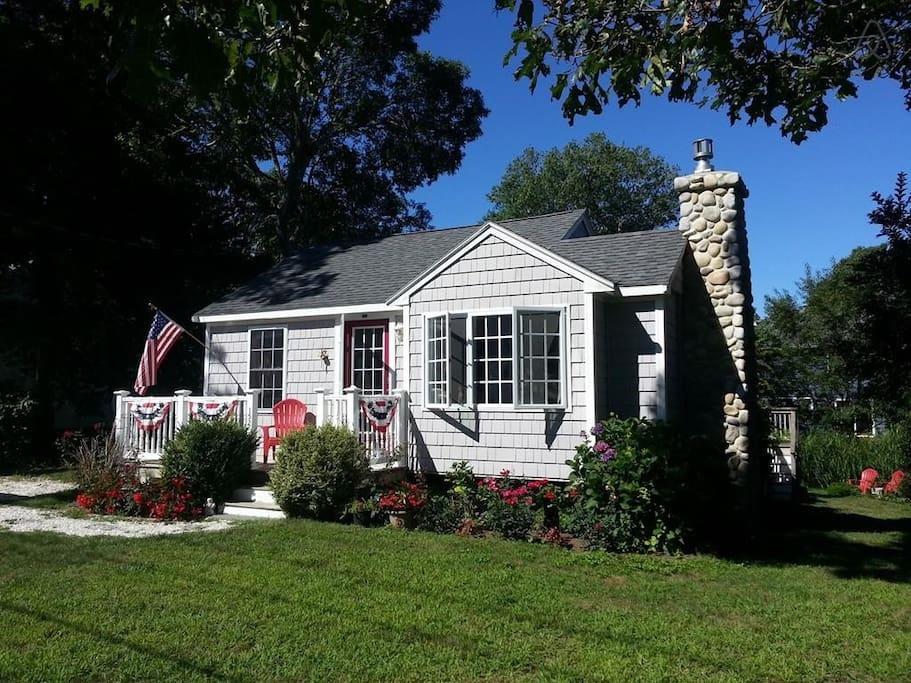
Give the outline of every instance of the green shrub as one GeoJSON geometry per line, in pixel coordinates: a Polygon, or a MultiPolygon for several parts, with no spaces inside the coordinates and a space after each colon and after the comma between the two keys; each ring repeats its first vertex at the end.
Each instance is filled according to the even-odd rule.
{"type": "Polygon", "coordinates": [[[421,530],[439,533],[454,533],[459,529],[464,518],[463,512],[453,495],[449,494],[430,495],[425,506],[416,512],[416,528],[421,530]]]}
{"type": "Polygon", "coordinates": [[[710,516],[707,506],[714,506],[716,518],[724,514],[717,509],[725,502],[722,460],[712,457],[712,449],[696,441],[685,441],[668,424],[633,418],[625,420],[613,416],[591,429],[591,437],[577,447],[576,457],[566,462],[571,467],[569,497],[573,501],[566,518],[567,530],[587,540],[591,547],[621,551],[677,551],[710,516]]]}
{"type": "Polygon", "coordinates": [[[222,420],[194,420],[185,425],[166,446],[162,459],[162,474],[165,479],[185,478],[194,500],[205,502],[211,496],[217,505],[223,503],[235,488],[243,484],[247,478],[259,439],[255,432],[232,421],[222,420]]]}
{"type": "Polygon", "coordinates": [[[818,428],[811,430],[801,439],[798,452],[798,468],[802,479],[806,486],[824,488],[831,484],[859,478],[863,469],[874,468],[884,477],[889,477],[894,470],[907,468],[911,461],[911,430],[903,425],[896,425],[877,437],[858,437],[833,430],[818,428]]]}
{"type": "Polygon", "coordinates": [[[7,395],[0,395],[0,472],[16,469],[33,464],[35,457],[35,435],[37,427],[37,406],[36,402],[27,397],[7,395]]]}
{"type": "Polygon", "coordinates": [[[344,427],[329,424],[316,428],[310,428],[290,434],[282,440],[275,466],[270,475],[271,483],[276,502],[290,516],[302,516],[323,519],[337,519],[365,483],[369,474],[368,461],[363,447],[353,433],[344,427]]]}
{"type": "Polygon", "coordinates": [[[828,485],[824,490],[825,495],[832,497],[844,497],[852,495],[859,492],[858,488],[845,482],[835,482],[828,485]]]}
{"type": "Polygon", "coordinates": [[[59,442],[63,460],[67,464],[72,467],[78,489],[82,492],[97,496],[116,487],[117,483],[125,474],[125,466],[123,449],[112,433],[107,435],[98,433],[88,436],[66,433],[59,442]]]}
{"type": "Polygon", "coordinates": [[[487,506],[480,519],[482,527],[487,530],[498,533],[507,539],[518,540],[528,540],[536,519],[535,511],[532,506],[519,503],[512,504],[495,495],[487,500],[487,506]]]}

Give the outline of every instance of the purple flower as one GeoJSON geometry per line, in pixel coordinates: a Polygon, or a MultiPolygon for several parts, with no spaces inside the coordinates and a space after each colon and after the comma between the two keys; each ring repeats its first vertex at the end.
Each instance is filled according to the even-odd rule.
{"type": "Polygon", "coordinates": [[[601,456],[601,460],[606,463],[613,459],[616,455],[616,451],[612,448],[608,448],[601,456]]]}
{"type": "Polygon", "coordinates": [[[604,462],[608,462],[616,456],[616,451],[607,442],[599,441],[594,445],[594,451],[600,455],[600,459],[604,462]]]}
{"type": "Polygon", "coordinates": [[[590,431],[592,435],[597,437],[604,432],[604,427],[600,423],[593,426],[590,431]]]}

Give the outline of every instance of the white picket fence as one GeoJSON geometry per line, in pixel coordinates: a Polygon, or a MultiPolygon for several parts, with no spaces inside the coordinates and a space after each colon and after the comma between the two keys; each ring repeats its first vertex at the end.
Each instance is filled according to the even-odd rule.
{"type": "Polygon", "coordinates": [[[172,439],[179,429],[193,419],[200,419],[195,414],[203,404],[225,404],[232,407],[225,419],[230,419],[253,429],[257,428],[257,392],[253,391],[245,395],[229,396],[194,396],[190,390],[179,390],[172,396],[131,396],[129,391],[115,391],[115,416],[114,429],[116,437],[127,455],[142,461],[155,460],[160,458],[167,443],[172,439]],[[144,430],[142,424],[142,415],[151,411],[160,412],[162,418],[153,426],[144,430]]]}
{"type": "Polygon", "coordinates": [[[388,395],[362,397],[359,388],[353,386],[344,389],[342,395],[326,394],[324,389],[316,389],[317,398],[313,409],[317,426],[328,423],[346,426],[357,434],[359,441],[363,444],[370,459],[371,467],[375,469],[390,467],[405,467],[408,463],[408,446],[409,404],[407,394],[403,389],[388,395]],[[378,428],[367,417],[361,404],[363,398],[395,402],[395,415],[385,430],[378,428]]]}

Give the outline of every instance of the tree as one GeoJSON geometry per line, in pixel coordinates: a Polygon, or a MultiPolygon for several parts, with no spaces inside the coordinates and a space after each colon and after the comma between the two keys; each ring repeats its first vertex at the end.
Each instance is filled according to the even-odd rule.
{"type": "Polygon", "coordinates": [[[322,60],[309,71],[310,88],[275,87],[254,79],[243,88],[213,93],[211,106],[204,108],[203,116],[186,123],[190,136],[210,142],[212,152],[244,177],[242,183],[231,188],[228,198],[235,204],[238,222],[253,229],[258,246],[274,253],[288,253],[295,245],[373,237],[429,227],[429,212],[407,196],[416,188],[458,168],[466,144],[481,135],[480,123],[486,112],[480,91],[467,86],[468,70],[460,63],[431,56],[418,50],[415,38],[428,29],[439,10],[439,0],[396,0],[384,15],[338,45],[326,47],[322,60]]]}
{"type": "Polygon", "coordinates": [[[821,404],[831,405],[836,398],[876,405],[877,414],[896,417],[906,414],[911,407],[911,260],[908,245],[908,200],[906,195],[904,174],[900,173],[894,194],[886,197],[874,192],[873,199],[877,206],[870,214],[871,221],[890,242],[881,246],[857,248],[848,256],[820,273],[808,272],[798,284],[798,295],[779,294],[766,300],[766,315],[757,324],[757,351],[760,369],[760,390],[768,400],[790,396],[811,397],[821,404]]]}
{"type": "Polygon", "coordinates": [[[571,142],[563,148],[541,152],[530,147],[509,164],[501,180],[487,195],[493,207],[486,217],[492,220],[523,217],[577,208],[588,208],[597,231],[607,233],[647,230],[666,226],[675,219],[679,202],[673,188],[673,178],[681,172],[645,147],[630,148],[610,142],[602,133],[590,134],[582,143],[571,142]]]}
{"type": "MultiPolygon", "coordinates": [[[[201,148],[173,134],[175,113],[185,116],[189,103],[180,90],[167,86],[141,105],[124,95],[122,79],[108,80],[106,19],[54,0],[25,0],[0,4],[0,60],[5,64],[28,64],[28,68],[7,68],[0,73],[2,91],[16,94],[15,103],[0,109],[0,137],[4,151],[15,163],[4,164],[0,173],[0,218],[3,241],[0,266],[0,391],[35,395],[43,409],[45,434],[49,434],[55,406],[67,422],[99,419],[111,402],[111,390],[131,385],[151,316],[145,302],[153,300],[180,321],[228,287],[249,277],[255,265],[221,202],[221,189],[232,184],[230,169],[211,164],[201,148]]],[[[182,342],[163,371],[163,390],[198,383],[201,352],[182,342]]]]}
{"type": "Polygon", "coordinates": [[[507,61],[519,56],[515,77],[528,79],[531,89],[555,72],[549,88],[554,99],[562,100],[563,114],[571,122],[576,115],[598,114],[612,97],[621,105],[640,102],[643,90],[675,101],[694,102],[725,111],[732,123],[745,116],[750,124],[757,121],[780,126],[781,134],[798,143],[827,124],[828,96],[844,99],[857,96],[857,81],[882,77],[894,80],[904,92],[906,106],[911,110],[911,3],[901,0],[819,2],[815,0],[792,0],[785,2],[679,0],[628,2],[621,0],[590,0],[582,3],[557,0],[496,0],[497,9],[515,12],[516,20],[507,61]]]}

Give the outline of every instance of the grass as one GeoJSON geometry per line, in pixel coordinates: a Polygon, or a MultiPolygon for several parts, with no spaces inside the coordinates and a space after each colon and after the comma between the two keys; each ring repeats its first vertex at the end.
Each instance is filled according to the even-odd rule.
{"type": "Polygon", "coordinates": [[[911,507],[858,497],[820,499],[786,514],[799,525],[745,554],[725,559],[702,556],[678,558],[576,554],[536,545],[353,527],[303,521],[248,522],[226,532],[145,539],[73,538],[44,534],[0,533],[0,680],[399,680],[690,680],[906,680],[911,665],[911,507]]]}

